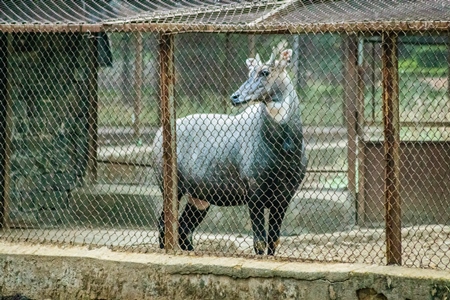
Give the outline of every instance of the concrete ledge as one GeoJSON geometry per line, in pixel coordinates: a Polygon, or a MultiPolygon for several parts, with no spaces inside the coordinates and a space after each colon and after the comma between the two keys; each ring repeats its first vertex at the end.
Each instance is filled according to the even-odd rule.
{"type": "Polygon", "coordinates": [[[81,247],[62,247],[2,242],[0,246],[0,296],[5,297],[19,293],[32,299],[286,299],[446,299],[450,292],[450,273],[445,271],[414,269],[399,267],[374,266],[359,264],[311,263],[289,262],[240,258],[177,256],[162,254],[147,254],[114,252],[106,248],[92,249],[81,247]]]}

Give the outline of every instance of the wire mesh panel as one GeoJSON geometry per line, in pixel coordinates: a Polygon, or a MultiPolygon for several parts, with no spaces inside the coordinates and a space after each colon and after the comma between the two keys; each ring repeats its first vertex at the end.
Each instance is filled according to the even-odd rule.
{"type": "MultiPolygon", "coordinates": [[[[9,28],[0,34],[1,156],[2,170],[1,239],[83,244],[135,251],[165,251],[178,254],[244,256],[273,255],[287,259],[395,264],[417,267],[448,269],[450,265],[450,192],[449,33],[414,22],[415,31],[405,31],[403,24],[393,24],[395,31],[387,30],[390,23],[366,23],[367,13],[378,8],[400,18],[404,1],[377,1],[365,11],[356,1],[282,1],[251,5],[228,2],[222,7],[211,4],[209,13],[196,11],[187,0],[179,10],[174,3],[117,3],[114,9],[108,6],[86,9],[81,29],[46,31],[35,28],[26,32],[9,28]],[[329,24],[309,24],[311,17],[322,17],[347,18],[340,29],[357,22],[356,30],[330,30],[329,24]],[[247,32],[214,26],[244,22],[253,27],[266,19],[271,26],[247,32]],[[194,23],[197,18],[210,21],[194,30],[183,25],[194,23]],[[312,27],[296,27],[294,19],[301,19],[312,27]],[[111,19],[134,16],[132,20],[111,19]],[[94,17],[104,23],[90,22],[94,17]]],[[[437,19],[442,18],[440,8],[449,5],[444,1],[419,1],[407,13],[433,12],[437,19]]],[[[30,7],[7,5],[7,11],[28,15],[30,7]]]]}
{"type": "MultiPolygon", "coordinates": [[[[445,241],[448,236],[448,211],[446,203],[448,202],[448,163],[445,158],[448,154],[448,113],[446,107],[449,99],[448,86],[448,37],[444,35],[417,34],[408,36],[399,35],[398,42],[399,98],[399,143],[401,215],[404,265],[436,267],[448,264],[448,258],[441,251],[448,251],[448,245],[445,241]],[[434,258],[427,257],[428,243],[418,236],[433,235],[434,258]]],[[[363,165],[364,177],[361,181],[364,198],[365,222],[384,224],[383,207],[378,204],[383,201],[382,194],[375,195],[383,186],[383,166],[375,162],[381,162],[383,154],[381,86],[379,85],[382,75],[376,71],[377,61],[380,63],[381,49],[376,38],[372,37],[365,40],[364,56],[366,61],[365,72],[365,93],[363,141],[364,147],[363,165]]]]}

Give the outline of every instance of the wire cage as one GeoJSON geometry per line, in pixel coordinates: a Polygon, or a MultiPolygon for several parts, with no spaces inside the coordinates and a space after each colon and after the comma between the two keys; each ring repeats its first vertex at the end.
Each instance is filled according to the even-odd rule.
{"type": "Polygon", "coordinates": [[[277,1],[5,1],[0,3],[0,96],[1,104],[0,157],[1,165],[0,238],[6,240],[106,246],[116,250],[204,255],[253,256],[267,255],[285,259],[396,264],[414,267],[450,269],[450,106],[449,0],[277,1]]]}

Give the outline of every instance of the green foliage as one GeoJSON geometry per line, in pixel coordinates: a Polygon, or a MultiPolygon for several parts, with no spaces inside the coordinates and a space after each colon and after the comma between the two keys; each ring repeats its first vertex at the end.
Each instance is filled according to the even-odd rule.
{"type": "Polygon", "coordinates": [[[298,93],[302,107],[302,117],[304,124],[320,126],[341,126],[343,119],[343,111],[342,113],[343,106],[342,102],[343,96],[343,88],[342,86],[323,83],[316,81],[314,82],[310,82],[304,87],[299,90],[298,93]]]}
{"type": "MultiPolygon", "coordinates": [[[[195,113],[238,113],[239,109],[231,108],[227,97],[246,79],[245,59],[258,52],[265,61],[270,56],[271,48],[282,39],[286,39],[291,47],[298,41],[299,53],[298,61],[293,61],[290,70],[291,77],[295,78],[295,67],[298,67],[298,92],[302,105],[302,117],[305,125],[322,126],[344,126],[344,99],[342,79],[343,69],[342,36],[332,34],[302,35],[297,37],[290,35],[256,35],[252,37],[245,35],[208,34],[183,34],[176,37],[175,58],[176,77],[175,94],[178,118],[195,113]]],[[[438,81],[447,79],[447,46],[401,44],[399,50],[399,79],[400,115],[401,121],[431,121],[448,120],[449,116],[443,108],[447,106],[448,97],[444,84],[438,81]]],[[[109,70],[108,81],[111,86],[100,86],[100,124],[111,126],[132,126],[133,108],[132,101],[123,101],[123,88],[128,86],[120,83],[124,76],[118,76],[123,70],[122,62],[127,61],[133,69],[133,51],[125,52],[130,39],[121,34],[110,34],[115,66],[109,70]]],[[[157,43],[154,35],[144,35],[144,83],[140,121],[143,126],[159,126],[158,115],[159,111],[158,96],[157,43]]],[[[380,56],[376,56],[377,77],[372,90],[372,82],[366,78],[364,115],[367,121],[382,122],[381,67],[380,56]]]]}
{"type": "Polygon", "coordinates": [[[429,66],[424,66],[422,61],[417,57],[410,57],[410,58],[399,60],[399,73],[400,77],[404,76],[419,75],[423,76],[440,77],[446,76],[448,71],[445,63],[442,63],[437,60],[432,63],[425,63],[429,66]]]}
{"type": "Polygon", "coordinates": [[[178,100],[176,108],[177,113],[177,117],[182,117],[200,112],[205,113],[218,113],[216,114],[230,113],[232,110],[231,104],[228,98],[208,91],[202,91],[199,96],[198,100],[188,97],[184,97],[178,100]]]}
{"type": "Polygon", "coordinates": [[[399,74],[412,74],[418,76],[424,76],[441,77],[446,76],[448,69],[448,48],[444,45],[405,45],[399,56],[399,74]]]}
{"type": "MultiPolygon", "coordinates": [[[[99,126],[125,127],[132,126],[135,119],[134,115],[134,107],[128,103],[124,103],[121,99],[121,94],[116,90],[108,89],[110,90],[100,90],[99,93],[100,102],[99,113],[99,126]]],[[[160,108],[157,98],[152,94],[144,94],[140,117],[140,124],[143,126],[148,126],[155,127],[160,126],[158,117],[160,108]]]]}
{"type": "Polygon", "coordinates": [[[433,68],[442,68],[446,66],[448,51],[447,46],[438,45],[434,46],[427,46],[417,47],[415,53],[418,63],[420,67],[432,69],[433,68]]]}
{"type": "MultiPolygon", "coordinates": [[[[342,114],[342,86],[329,85],[314,83],[298,91],[302,107],[302,118],[305,124],[311,125],[328,126],[336,126],[341,125],[343,117],[342,114]]],[[[176,103],[176,109],[177,117],[182,117],[196,113],[238,113],[240,108],[233,108],[229,102],[228,97],[208,91],[202,91],[196,99],[186,96],[177,98],[176,103]]],[[[120,100],[121,94],[116,90],[99,90],[100,103],[99,118],[100,126],[115,126],[120,127],[132,125],[133,113],[133,106],[125,103],[120,100]]],[[[153,94],[147,94],[143,96],[143,101],[140,120],[142,126],[159,126],[158,120],[159,108],[157,96],[153,94]]]]}
{"type": "MultiPolygon", "coordinates": [[[[132,126],[134,117],[134,106],[126,103],[121,100],[121,95],[119,91],[112,89],[99,90],[100,105],[99,114],[99,122],[100,126],[104,126],[123,127],[132,126]]],[[[231,106],[227,99],[211,92],[204,91],[200,95],[197,100],[187,96],[176,98],[176,111],[177,117],[183,117],[191,114],[200,113],[226,113],[231,111],[231,106]]],[[[160,126],[158,116],[160,113],[160,109],[157,95],[152,92],[143,93],[143,100],[140,117],[140,125],[145,126],[156,127],[160,126]]]]}

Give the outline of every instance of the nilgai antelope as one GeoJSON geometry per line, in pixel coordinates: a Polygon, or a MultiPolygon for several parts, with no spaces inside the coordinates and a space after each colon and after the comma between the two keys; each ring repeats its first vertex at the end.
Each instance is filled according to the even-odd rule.
{"type": "MultiPolygon", "coordinates": [[[[184,195],[188,195],[188,202],[179,219],[179,245],[182,250],[193,250],[192,233],[205,217],[210,205],[225,206],[248,205],[252,226],[255,252],[260,255],[264,254],[273,255],[279,243],[280,229],[287,208],[305,175],[307,162],[301,122],[299,100],[286,68],[292,57],[292,49],[284,49],[284,43],[280,43],[274,50],[268,62],[263,63],[258,56],[246,60],[249,71],[248,79],[231,97],[231,102],[235,106],[250,102],[258,102],[237,115],[207,114],[197,114],[178,119],[176,123],[178,171],[178,200],[184,195]],[[264,209],[269,209],[268,238],[266,235],[264,209]]],[[[162,128],[157,132],[153,145],[153,159],[160,186],[162,190],[162,128]]],[[[159,223],[160,247],[164,248],[164,214],[162,211],[159,223]]]]}

